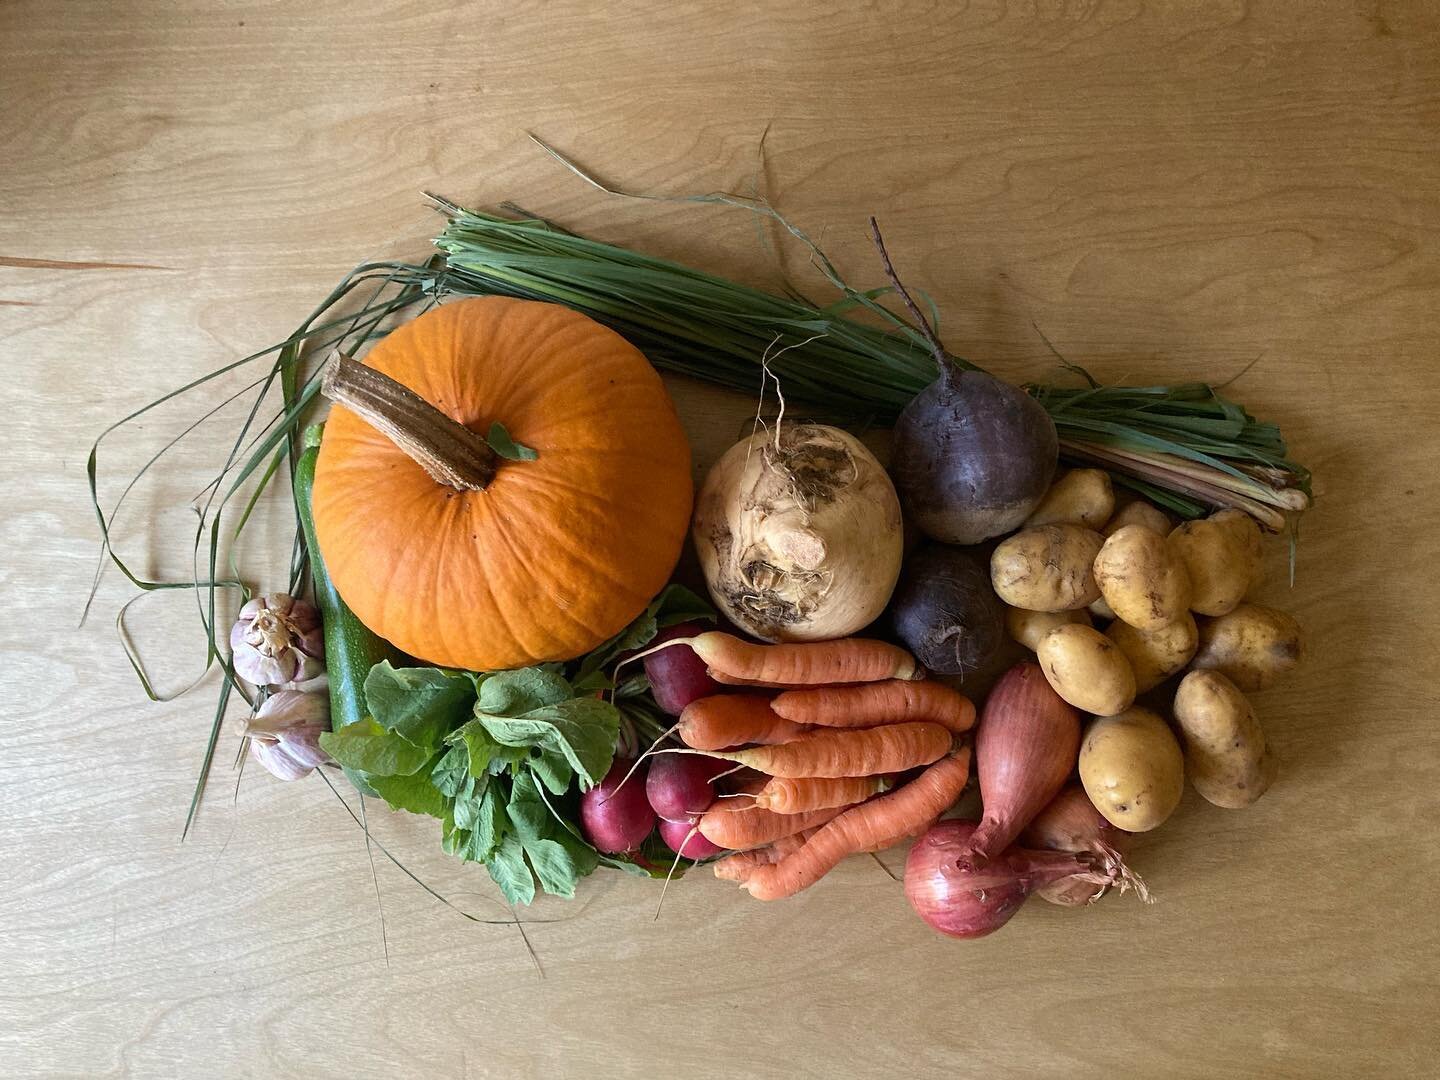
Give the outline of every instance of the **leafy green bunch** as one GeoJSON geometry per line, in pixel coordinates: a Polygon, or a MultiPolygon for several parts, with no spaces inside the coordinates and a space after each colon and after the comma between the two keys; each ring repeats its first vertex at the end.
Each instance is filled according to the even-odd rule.
{"type": "Polygon", "coordinates": [[[621,746],[630,753],[641,738],[652,739],[660,733],[660,722],[644,674],[632,675],[617,685],[606,672],[623,654],[648,645],[663,628],[686,621],[715,618],[709,606],[687,589],[671,585],[622,633],[576,662],[483,673],[428,667],[395,667],[384,661],[371,669],[364,686],[368,717],[320,737],[326,752],[393,808],[440,819],[445,852],[484,865],[511,903],[529,904],[539,889],[556,896],[573,898],[578,880],[603,865],[648,875],[654,872],[651,860],[604,855],[587,842],[577,825],[579,795],[602,781],[621,746]]]}

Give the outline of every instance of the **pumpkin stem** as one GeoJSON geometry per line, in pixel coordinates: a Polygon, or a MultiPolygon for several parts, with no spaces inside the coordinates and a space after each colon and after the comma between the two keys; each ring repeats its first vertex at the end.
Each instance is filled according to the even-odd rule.
{"type": "Polygon", "coordinates": [[[461,491],[481,491],[494,479],[498,457],[483,437],[448,416],[401,383],[337,350],[322,379],[322,393],[357,414],[423,467],[435,481],[461,491]]]}

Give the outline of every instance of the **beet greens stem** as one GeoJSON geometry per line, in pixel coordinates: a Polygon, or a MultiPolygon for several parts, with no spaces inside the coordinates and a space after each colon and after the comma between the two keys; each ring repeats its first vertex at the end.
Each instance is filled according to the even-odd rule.
{"type": "Polygon", "coordinates": [[[954,369],[951,361],[930,322],[919,308],[897,274],[883,241],[877,219],[872,215],[869,219],[873,242],[879,254],[885,274],[911,314],[922,333],[930,345],[941,375],[947,375],[954,369]]]}

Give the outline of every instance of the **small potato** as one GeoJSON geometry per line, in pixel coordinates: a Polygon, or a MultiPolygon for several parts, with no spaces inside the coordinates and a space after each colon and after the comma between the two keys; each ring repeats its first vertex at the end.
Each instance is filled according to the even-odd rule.
{"type": "Polygon", "coordinates": [[[1173,813],[1183,795],[1184,761],[1180,746],[1165,721],[1152,711],[1137,707],[1115,716],[1098,718],[1087,729],[1079,753],[1079,775],[1092,804],[1110,823],[1127,832],[1144,832],[1158,827],[1173,813]]]}
{"type": "Polygon", "coordinates": [[[1041,526],[1019,532],[1000,543],[991,555],[991,581],[996,593],[1009,605],[1033,611],[1056,612],[1083,608],[1100,595],[1092,568],[1102,543],[1100,535],[1092,530],[1072,524],[1041,526]]]}
{"type": "Polygon", "coordinates": [[[1243,692],[1253,692],[1268,687],[1298,664],[1303,650],[1300,626],[1293,617],[1283,612],[1252,603],[1242,603],[1229,613],[1213,618],[1199,620],[1199,646],[1191,664],[1192,668],[1220,671],[1243,692]]]}
{"type": "Polygon", "coordinates": [[[1116,619],[1116,615],[1102,596],[1087,606],[1087,610],[1094,618],[1112,621],[1116,619]]]}
{"type": "Polygon", "coordinates": [[[1174,716],[1182,732],[1187,772],[1196,791],[1210,803],[1227,808],[1243,808],[1256,802],[1274,782],[1278,765],[1270,752],[1252,706],[1235,684],[1217,671],[1191,671],[1179,684],[1174,701],[1174,716]]]}
{"type": "Polygon", "coordinates": [[[1099,530],[1110,517],[1114,508],[1115,498],[1109,474],[1099,469],[1073,469],[1066,473],[1053,484],[1023,525],[1024,529],[1047,524],[1073,524],[1099,530]]]}
{"type": "Polygon", "coordinates": [[[1123,652],[1102,633],[1090,626],[1071,624],[1057,627],[1043,637],[1037,648],[1037,658],[1048,682],[1060,697],[1082,711],[1103,716],[1119,713],[1132,706],[1136,691],[1135,677],[1123,652]]]}
{"type": "Polygon", "coordinates": [[[1223,510],[1208,518],[1184,523],[1171,532],[1168,539],[1170,549],[1185,566],[1191,583],[1190,608],[1197,613],[1214,616],[1223,615],[1235,609],[1261,578],[1262,554],[1259,525],[1249,515],[1237,510],[1223,510]]]}
{"type": "Polygon", "coordinates": [[[1106,539],[1093,565],[1095,579],[1104,598],[1118,618],[1137,628],[1152,631],[1161,629],[1179,619],[1189,609],[1190,585],[1184,566],[1170,551],[1165,537],[1142,525],[1131,525],[1122,528],[1106,539]]]}
{"type": "Polygon", "coordinates": [[[1158,685],[1171,675],[1183,669],[1195,654],[1198,646],[1198,629],[1194,617],[1187,612],[1173,623],[1157,631],[1139,630],[1120,620],[1113,622],[1105,631],[1107,637],[1125,654],[1134,674],[1137,693],[1144,693],[1158,685]]]}
{"type": "Polygon", "coordinates": [[[1053,613],[1032,611],[1011,607],[1006,611],[1006,626],[1011,637],[1032,652],[1036,650],[1041,639],[1058,626],[1074,623],[1090,626],[1090,617],[1084,609],[1053,613]]]}
{"type": "Polygon", "coordinates": [[[1137,499],[1120,508],[1105,526],[1102,534],[1107,538],[1119,529],[1132,524],[1141,525],[1167,537],[1174,527],[1174,523],[1166,513],[1147,501],[1137,499]]]}

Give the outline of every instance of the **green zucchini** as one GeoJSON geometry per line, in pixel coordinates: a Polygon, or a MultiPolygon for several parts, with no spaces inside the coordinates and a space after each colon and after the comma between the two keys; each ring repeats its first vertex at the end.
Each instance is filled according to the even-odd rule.
{"type": "MultiPolygon", "coordinates": [[[[397,664],[401,659],[399,652],[363,624],[339,596],[326,572],[316,537],[311,503],[316,465],[323,425],[314,425],[305,430],[302,450],[294,475],[294,494],[309,559],[315,600],[322,619],[331,711],[331,729],[335,730],[365,718],[367,711],[364,695],[364,683],[372,667],[385,659],[397,664]]],[[[346,775],[362,794],[375,794],[361,774],[346,768],[346,775]]]]}

